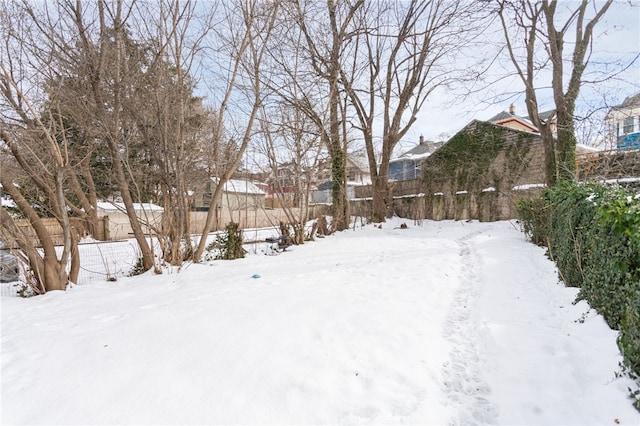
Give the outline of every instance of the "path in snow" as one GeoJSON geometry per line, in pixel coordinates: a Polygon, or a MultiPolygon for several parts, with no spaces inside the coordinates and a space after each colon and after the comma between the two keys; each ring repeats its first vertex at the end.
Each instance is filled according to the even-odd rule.
{"type": "Polygon", "coordinates": [[[456,406],[457,413],[454,423],[467,425],[482,424],[494,424],[497,417],[497,408],[494,403],[490,402],[490,390],[487,384],[480,378],[480,368],[476,338],[477,328],[473,322],[471,313],[481,284],[477,275],[474,256],[467,241],[481,232],[477,231],[456,240],[460,247],[460,254],[462,266],[460,270],[460,287],[456,290],[450,309],[443,326],[445,338],[450,342],[451,348],[448,361],[444,364],[443,372],[445,393],[456,406]]]}

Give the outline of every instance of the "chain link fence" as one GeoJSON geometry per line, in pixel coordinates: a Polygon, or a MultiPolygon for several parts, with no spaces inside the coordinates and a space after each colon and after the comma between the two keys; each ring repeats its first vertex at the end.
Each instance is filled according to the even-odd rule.
{"type": "MultiPolygon", "coordinates": [[[[85,284],[96,281],[114,281],[121,277],[128,276],[138,261],[140,255],[139,250],[135,241],[127,241],[105,242],[97,242],[83,243],[79,245],[81,264],[78,279],[78,284],[85,284]]],[[[23,282],[17,282],[4,282],[0,283],[0,296],[16,296],[21,288],[24,286],[23,282]]],[[[5,255],[10,255],[11,251],[4,251],[5,255]]]]}

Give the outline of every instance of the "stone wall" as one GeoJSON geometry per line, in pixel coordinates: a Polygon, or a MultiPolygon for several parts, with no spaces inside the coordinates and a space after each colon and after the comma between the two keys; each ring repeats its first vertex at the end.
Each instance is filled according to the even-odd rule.
{"type": "MultiPolygon", "coordinates": [[[[456,194],[436,193],[430,196],[423,193],[394,197],[392,214],[401,217],[416,220],[424,219],[439,220],[477,220],[486,222],[513,219],[518,218],[517,207],[517,201],[521,198],[526,198],[534,196],[540,193],[543,187],[534,187],[506,192],[486,191],[476,195],[468,192],[461,192],[456,194]]],[[[370,217],[372,202],[370,197],[351,201],[351,216],[356,217],[370,217]]],[[[331,214],[329,209],[322,214],[331,214]]]]}
{"type": "MultiPolygon", "coordinates": [[[[418,180],[392,182],[393,214],[413,219],[427,219],[440,220],[451,219],[460,220],[475,219],[485,222],[517,218],[516,204],[518,199],[539,193],[540,187],[545,180],[543,164],[544,158],[541,136],[484,122],[473,121],[452,138],[422,164],[423,178],[418,180]]],[[[351,202],[352,216],[369,216],[371,209],[371,186],[363,186],[356,189],[357,200],[351,202]]]]}

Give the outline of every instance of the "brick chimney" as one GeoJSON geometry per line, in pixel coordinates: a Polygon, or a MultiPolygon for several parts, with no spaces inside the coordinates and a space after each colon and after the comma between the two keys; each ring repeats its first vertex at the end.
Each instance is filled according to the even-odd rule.
{"type": "Polygon", "coordinates": [[[419,143],[420,145],[424,144],[424,139],[423,135],[420,135],[419,139],[419,143]]]}
{"type": "Polygon", "coordinates": [[[509,108],[509,112],[511,115],[515,115],[515,105],[512,103],[509,108]]]}

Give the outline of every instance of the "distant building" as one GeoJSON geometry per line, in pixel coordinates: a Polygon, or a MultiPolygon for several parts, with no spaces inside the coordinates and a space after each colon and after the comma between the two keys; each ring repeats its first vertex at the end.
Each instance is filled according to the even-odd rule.
{"type": "MultiPolygon", "coordinates": [[[[346,181],[347,197],[350,201],[356,198],[355,191],[356,186],[371,185],[371,175],[369,169],[368,159],[366,157],[354,154],[348,154],[346,160],[346,181]]],[[[321,167],[322,171],[317,176],[318,180],[324,178],[324,180],[311,190],[310,202],[313,204],[332,204],[332,193],[333,183],[329,174],[330,166],[326,167],[321,167]]]]}
{"type": "MultiPolygon", "coordinates": [[[[516,113],[515,106],[511,104],[508,111],[503,111],[487,120],[488,122],[516,130],[538,133],[538,130],[528,117],[518,116],[516,113]]],[[[539,118],[544,122],[551,119],[551,131],[555,137],[557,134],[557,124],[555,118],[555,110],[551,110],[539,113],[539,118]]]]}
{"type": "Polygon", "coordinates": [[[285,163],[272,170],[266,179],[265,186],[261,186],[256,182],[255,184],[266,193],[265,204],[266,208],[278,208],[283,206],[294,207],[299,207],[301,195],[298,186],[303,187],[307,181],[305,171],[296,172],[296,166],[292,163],[285,163]]]}
{"type": "Polygon", "coordinates": [[[371,175],[369,169],[368,159],[366,157],[355,155],[348,155],[347,158],[346,173],[347,171],[347,182],[350,184],[360,185],[364,185],[371,184],[371,175]]]}
{"type": "MultiPolygon", "coordinates": [[[[133,230],[124,203],[120,202],[97,202],[96,208],[98,217],[106,219],[104,234],[104,240],[117,240],[133,237],[133,230]]],[[[133,203],[133,208],[142,228],[143,232],[148,235],[152,235],[156,234],[158,230],[162,228],[162,217],[164,212],[164,208],[152,203],[133,203]]]]}
{"type": "Polygon", "coordinates": [[[612,107],[605,118],[606,122],[610,125],[615,136],[617,149],[640,149],[640,92],[635,95],[628,97],[619,105],[612,107]]]}
{"type": "Polygon", "coordinates": [[[402,154],[396,159],[390,161],[389,166],[389,181],[401,181],[417,179],[421,173],[421,163],[441,146],[444,142],[434,142],[425,140],[423,136],[420,135],[419,144],[410,150],[402,154]]]}
{"type": "MultiPolygon", "coordinates": [[[[332,204],[333,181],[327,181],[322,183],[315,189],[311,191],[311,204],[332,204]]],[[[347,181],[346,187],[347,193],[347,199],[352,200],[356,198],[355,191],[355,186],[361,186],[347,181]]]]}
{"type": "MultiPolygon", "coordinates": [[[[246,209],[256,210],[265,208],[265,197],[266,193],[254,182],[237,179],[231,179],[224,182],[221,199],[218,201],[217,208],[234,211],[246,209]]],[[[196,210],[203,211],[208,211],[213,194],[219,182],[218,177],[211,177],[205,184],[204,192],[196,195],[195,202],[196,210]]]]}

